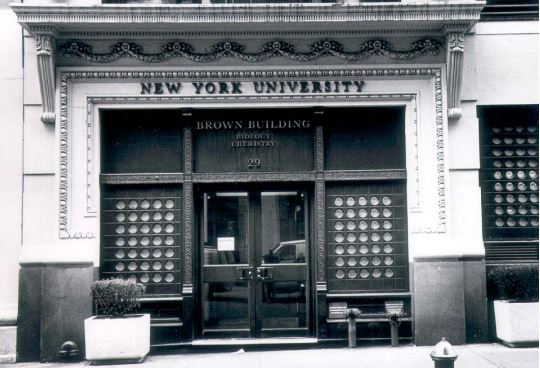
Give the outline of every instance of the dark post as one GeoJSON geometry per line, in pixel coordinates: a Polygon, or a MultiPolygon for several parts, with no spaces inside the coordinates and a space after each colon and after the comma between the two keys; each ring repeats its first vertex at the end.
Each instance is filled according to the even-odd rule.
{"type": "Polygon", "coordinates": [[[355,308],[350,308],[352,309],[347,309],[348,331],[348,336],[349,348],[355,348],[356,346],[356,319],[360,314],[361,313],[359,309],[355,308]]]}
{"type": "Polygon", "coordinates": [[[393,347],[397,347],[399,344],[399,340],[398,331],[399,321],[396,319],[398,318],[390,318],[391,336],[391,346],[393,347]]]}
{"type": "Polygon", "coordinates": [[[404,312],[404,302],[401,300],[394,300],[390,301],[385,301],[385,314],[388,318],[391,330],[391,346],[396,348],[399,344],[398,328],[400,324],[400,319],[404,312]]]}

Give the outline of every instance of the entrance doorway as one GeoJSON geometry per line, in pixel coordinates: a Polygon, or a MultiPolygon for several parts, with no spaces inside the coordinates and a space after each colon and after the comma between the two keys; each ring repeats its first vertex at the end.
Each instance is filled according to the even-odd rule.
{"type": "Polygon", "coordinates": [[[307,194],[301,190],[285,191],[207,192],[202,193],[200,223],[201,264],[200,297],[200,333],[202,337],[250,338],[284,336],[306,337],[309,333],[310,307],[309,256],[308,207],[307,194]]]}

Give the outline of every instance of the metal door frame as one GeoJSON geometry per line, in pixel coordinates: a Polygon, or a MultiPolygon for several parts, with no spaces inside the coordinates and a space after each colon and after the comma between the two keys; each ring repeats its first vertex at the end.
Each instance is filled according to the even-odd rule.
{"type": "MultiPolygon", "coordinates": [[[[228,183],[199,184],[194,190],[195,208],[201,209],[202,193],[212,191],[237,193],[248,192],[248,216],[250,220],[248,226],[248,236],[253,237],[250,247],[251,252],[248,256],[253,273],[254,279],[249,281],[249,292],[250,328],[247,336],[236,336],[232,338],[243,338],[254,339],[264,337],[277,337],[272,335],[264,336],[262,325],[262,281],[256,279],[256,269],[261,266],[262,260],[261,233],[261,192],[266,191],[296,191],[304,194],[305,234],[307,252],[306,257],[306,325],[306,337],[312,337],[315,333],[315,307],[316,303],[313,270],[315,251],[313,239],[313,203],[312,183],[306,183],[302,185],[295,183],[244,183],[240,185],[232,185],[228,183]]],[[[218,331],[214,334],[222,333],[223,336],[216,337],[205,336],[203,329],[203,297],[202,293],[203,281],[202,275],[203,265],[203,249],[201,235],[201,227],[202,209],[195,213],[194,223],[195,234],[195,242],[197,249],[193,257],[194,266],[196,270],[195,274],[194,302],[194,339],[225,338],[229,335],[233,335],[238,331],[232,329],[230,333],[218,331]]],[[[280,337],[291,336],[284,330],[280,337]]]]}

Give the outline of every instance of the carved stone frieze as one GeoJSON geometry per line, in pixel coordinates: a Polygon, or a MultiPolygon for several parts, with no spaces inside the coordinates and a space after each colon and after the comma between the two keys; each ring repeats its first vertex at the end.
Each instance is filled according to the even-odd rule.
{"type": "Polygon", "coordinates": [[[391,67],[383,67],[379,68],[345,69],[310,69],[244,70],[205,70],[195,71],[191,70],[169,71],[103,71],[99,70],[93,71],[71,71],[62,73],[63,77],[67,79],[103,79],[134,80],[149,78],[161,78],[186,79],[190,80],[199,79],[213,79],[217,78],[224,79],[261,78],[312,78],[335,77],[384,77],[389,78],[412,77],[431,77],[441,69],[435,67],[431,68],[391,67]]]}
{"type": "Polygon", "coordinates": [[[311,181],[315,180],[315,174],[310,172],[304,172],[288,173],[284,172],[266,173],[261,172],[257,173],[227,173],[205,174],[193,174],[193,181],[197,183],[226,182],[268,182],[291,181],[311,181]]]}
{"type": "Polygon", "coordinates": [[[162,46],[159,53],[144,53],[142,46],[134,42],[120,42],[112,45],[108,53],[94,53],[91,45],[76,41],[70,41],[61,46],[61,51],[65,57],[79,57],[95,63],[108,63],[123,57],[133,58],[146,63],[157,63],[178,57],[185,58],[193,62],[204,63],[212,62],[225,57],[236,58],[246,62],[260,62],[273,57],[284,57],[296,62],[309,62],[324,56],[330,56],[350,62],[362,60],[372,56],[384,56],[393,60],[409,60],[426,55],[438,55],[443,49],[441,43],[433,39],[422,39],[412,43],[410,49],[401,51],[394,48],[389,42],[382,40],[371,40],[361,44],[357,51],[346,51],[341,43],[331,40],[323,40],[310,44],[310,52],[297,52],[294,46],[284,41],[273,41],[265,43],[258,52],[248,52],[245,46],[235,42],[221,42],[213,45],[209,52],[202,53],[196,52],[194,47],[188,43],[179,41],[169,42],[162,46]]]}
{"type": "MultiPolygon", "coordinates": [[[[436,122],[437,148],[437,161],[438,183],[438,189],[439,223],[437,227],[437,231],[442,233],[446,232],[446,187],[445,150],[444,145],[445,139],[444,135],[443,108],[442,93],[436,93],[435,96],[436,122]]],[[[436,71],[434,81],[436,91],[442,90],[442,78],[441,71],[436,71]]],[[[420,232],[425,232],[421,230],[420,232]]]]}
{"type": "Polygon", "coordinates": [[[158,184],[181,183],[183,182],[183,174],[178,173],[178,174],[173,173],[169,174],[101,174],[101,183],[104,184],[114,185],[131,184],[158,184]]]}
{"type": "Polygon", "coordinates": [[[350,171],[346,172],[340,171],[338,172],[326,171],[324,175],[325,180],[341,181],[354,180],[387,180],[406,179],[407,175],[406,170],[397,169],[395,170],[374,170],[368,171],[364,170],[360,171],[350,171]]]}
{"type": "Polygon", "coordinates": [[[35,34],[35,41],[38,67],[38,71],[42,101],[42,112],[41,119],[43,123],[54,123],[56,118],[54,101],[55,93],[54,60],[54,39],[52,35],[48,33],[44,34],[35,34]]]}

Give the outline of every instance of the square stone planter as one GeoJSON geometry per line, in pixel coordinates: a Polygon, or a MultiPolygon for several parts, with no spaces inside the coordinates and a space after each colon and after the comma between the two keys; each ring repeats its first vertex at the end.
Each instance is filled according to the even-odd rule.
{"type": "Polygon", "coordinates": [[[85,339],[85,349],[86,359],[94,361],[119,360],[125,360],[142,361],[148,353],[150,349],[150,314],[143,314],[139,315],[131,315],[120,318],[108,318],[92,316],[84,321],[85,339]]]}
{"type": "Polygon", "coordinates": [[[538,322],[539,324],[539,306],[538,302],[520,302],[509,300],[495,300],[493,303],[495,318],[497,338],[501,340],[505,343],[511,346],[523,344],[538,343],[539,339],[538,322]]]}

